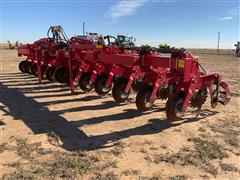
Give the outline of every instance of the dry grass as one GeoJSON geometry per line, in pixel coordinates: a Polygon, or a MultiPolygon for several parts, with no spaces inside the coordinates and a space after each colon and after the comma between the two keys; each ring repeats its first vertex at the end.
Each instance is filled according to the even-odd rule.
{"type": "Polygon", "coordinates": [[[96,174],[96,172],[102,172],[96,176],[96,179],[102,179],[107,178],[114,177],[112,173],[105,173],[104,171],[110,168],[117,168],[117,161],[113,161],[101,162],[97,156],[93,156],[87,153],[77,152],[64,152],[48,150],[47,151],[41,148],[41,144],[34,143],[32,144],[28,143],[27,139],[23,139],[19,138],[21,139],[16,139],[16,145],[14,149],[12,146],[12,151],[16,151],[17,153],[22,159],[12,163],[6,164],[4,165],[13,168],[12,172],[4,175],[3,178],[8,180],[17,179],[35,179],[54,179],[58,178],[65,179],[70,179],[81,178],[83,174],[91,172],[91,173],[96,174]]]}
{"type": "Polygon", "coordinates": [[[188,140],[193,143],[193,147],[185,147],[181,148],[178,152],[174,153],[160,154],[155,154],[152,159],[148,157],[146,157],[146,159],[155,163],[158,164],[162,162],[165,162],[173,164],[178,164],[184,166],[188,165],[192,165],[198,167],[202,169],[206,172],[216,176],[218,172],[217,168],[212,164],[211,165],[211,160],[217,160],[215,159],[221,160],[228,157],[228,155],[225,150],[224,147],[217,142],[213,140],[209,140],[201,138],[192,138],[188,140]]]}

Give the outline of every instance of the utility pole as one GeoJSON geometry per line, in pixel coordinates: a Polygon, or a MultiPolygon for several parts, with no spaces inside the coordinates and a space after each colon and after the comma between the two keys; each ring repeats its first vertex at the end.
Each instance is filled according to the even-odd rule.
{"type": "Polygon", "coordinates": [[[83,35],[85,35],[85,23],[83,21],[83,35]]]}
{"type": "Polygon", "coordinates": [[[217,54],[219,52],[219,48],[220,38],[220,32],[221,34],[220,30],[218,33],[218,37],[217,48],[217,54]]]}

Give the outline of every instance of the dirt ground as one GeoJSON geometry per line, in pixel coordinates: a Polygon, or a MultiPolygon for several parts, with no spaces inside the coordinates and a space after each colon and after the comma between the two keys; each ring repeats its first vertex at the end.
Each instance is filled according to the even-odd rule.
{"type": "Polygon", "coordinates": [[[239,87],[240,82],[239,73],[239,59],[233,55],[198,54],[200,61],[207,71],[219,72],[229,82],[232,92],[231,102],[227,106],[220,105],[213,109],[209,106],[209,99],[203,107],[201,114],[198,118],[192,118],[177,122],[171,123],[166,119],[163,101],[157,101],[153,110],[142,114],[137,111],[134,101],[136,95],[132,95],[129,101],[121,105],[115,104],[110,95],[102,98],[93,92],[82,94],[79,90],[77,95],[71,97],[69,87],[55,83],[50,83],[44,80],[42,84],[38,84],[37,78],[30,75],[19,73],[18,64],[24,57],[17,57],[16,50],[2,50],[0,62],[1,71],[0,84],[0,121],[1,141],[0,145],[1,165],[1,179],[109,179],[139,179],[143,180],[168,179],[174,180],[195,179],[240,179],[240,154],[239,137],[240,133],[239,108],[239,87]]]}

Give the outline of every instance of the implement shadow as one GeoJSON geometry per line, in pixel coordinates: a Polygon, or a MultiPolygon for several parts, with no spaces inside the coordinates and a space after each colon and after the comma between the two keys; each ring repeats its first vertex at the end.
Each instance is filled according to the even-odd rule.
{"type": "MultiPolygon", "coordinates": [[[[5,114],[9,114],[16,120],[20,119],[32,130],[34,134],[47,133],[54,133],[60,138],[63,143],[62,148],[73,151],[78,150],[84,151],[98,149],[113,146],[113,142],[132,136],[154,134],[159,133],[169,128],[181,125],[182,124],[197,121],[205,117],[190,119],[182,122],[178,122],[173,124],[165,119],[161,120],[157,119],[153,119],[149,120],[148,124],[143,125],[138,127],[128,129],[117,132],[113,132],[101,135],[91,136],[86,135],[79,127],[85,124],[95,124],[100,123],[104,121],[109,121],[130,120],[143,114],[134,109],[125,110],[122,113],[85,119],[74,122],[69,122],[65,118],[60,116],[61,111],[50,111],[44,106],[50,102],[39,103],[32,98],[34,97],[26,97],[22,91],[26,88],[20,89],[10,88],[0,83],[0,101],[3,105],[8,107],[8,111],[5,111],[5,114]]],[[[113,102],[106,101],[104,105],[99,105],[99,107],[88,107],[88,109],[92,110],[104,108],[113,106],[113,102]]],[[[209,115],[213,115],[217,112],[207,110],[205,114],[209,116],[209,115]]],[[[82,98],[86,100],[100,96],[90,96],[82,98]]],[[[79,110],[87,110],[87,108],[83,109],[78,109],[79,110]]],[[[52,88],[52,87],[49,86],[45,89],[52,88]]],[[[55,103],[59,101],[51,101],[55,103]]],[[[40,89],[44,88],[44,86],[39,88],[40,89]]],[[[64,104],[65,100],[62,101],[64,104]]]]}
{"type": "MultiPolygon", "coordinates": [[[[212,111],[206,110],[208,111],[202,112],[202,117],[186,119],[182,121],[172,123],[166,119],[161,119],[163,120],[157,119],[150,119],[147,124],[137,127],[120,131],[110,133],[101,135],[93,136],[89,137],[85,139],[85,143],[88,145],[85,147],[83,147],[87,150],[92,150],[111,147],[116,145],[113,143],[119,140],[127,138],[132,136],[157,134],[162,132],[167,129],[173,127],[181,126],[183,124],[196,122],[204,118],[205,118],[204,114],[207,116],[211,116],[217,113],[216,111],[212,111]]],[[[78,145],[77,149],[82,149],[78,145]]]]}
{"type": "Polygon", "coordinates": [[[75,126],[70,125],[68,121],[64,118],[60,116],[57,112],[53,112],[49,111],[46,107],[42,106],[31,97],[26,97],[23,93],[18,91],[15,89],[11,89],[0,83],[0,87],[1,91],[0,101],[3,105],[7,106],[9,110],[7,113],[12,116],[16,120],[21,119],[35,134],[48,133],[52,132],[56,134],[60,138],[63,143],[63,147],[68,150],[68,147],[72,147],[75,143],[79,143],[83,139],[87,138],[87,136],[84,132],[80,130],[75,126]]]}
{"type": "MultiPolygon", "coordinates": [[[[75,125],[79,127],[85,125],[89,125],[98,124],[107,121],[117,121],[126,120],[130,120],[136,117],[143,115],[144,114],[135,109],[126,109],[122,112],[117,114],[101,116],[85,119],[80,119],[82,120],[71,122],[75,125]]],[[[159,109],[161,108],[157,108],[151,111],[145,112],[144,115],[159,111],[163,111],[164,109],[165,108],[159,109]]],[[[112,103],[115,105],[116,107],[116,103],[112,103]]],[[[110,103],[111,105],[110,101],[106,101],[110,103]]]]}

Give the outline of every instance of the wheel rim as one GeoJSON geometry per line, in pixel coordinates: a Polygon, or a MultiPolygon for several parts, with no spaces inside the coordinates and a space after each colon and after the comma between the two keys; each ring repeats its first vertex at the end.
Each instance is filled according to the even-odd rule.
{"type": "Polygon", "coordinates": [[[51,81],[52,80],[53,80],[55,69],[56,68],[50,68],[46,70],[46,78],[51,81]]]}
{"type": "Polygon", "coordinates": [[[20,63],[20,71],[25,72],[26,72],[26,62],[24,61],[20,63]]]}
{"type": "Polygon", "coordinates": [[[151,108],[152,107],[152,103],[148,101],[148,102],[145,103],[145,107],[147,108],[151,108]]]}
{"type": "Polygon", "coordinates": [[[121,93],[121,97],[122,99],[126,99],[129,95],[129,93],[125,93],[124,91],[122,92],[121,93]]]}
{"type": "Polygon", "coordinates": [[[27,72],[31,74],[32,73],[31,70],[32,64],[30,63],[28,63],[26,67],[27,72]]]}
{"type": "Polygon", "coordinates": [[[183,113],[183,109],[182,108],[183,104],[182,100],[178,100],[178,101],[175,108],[175,113],[177,117],[182,117],[183,113]]]}
{"type": "Polygon", "coordinates": [[[93,84],[89,84],[90,76],[90,74],[84,74],[83,73],[82,78],[81,77],[79,81],[80,87],[81,89],[85,91],[89,91],[93,88],[93,84]]]}
{"type": "Polygon", "coordinates": [[[149,108],[153,107],[151,106],[154,104],[149,101],[150,95],[150,94],[149,94],[144,101],[144,106],[149,109],[149,108]]]}
{"type": "Polygon", "coordinates": [[[110,92],[111,86],[111,84],[109,88],[108,88],[105,86],[106,82],[106,78],[103,78],[101,81],[101,88],[102,92],[107,93],[109,90],[110,92]]]}

